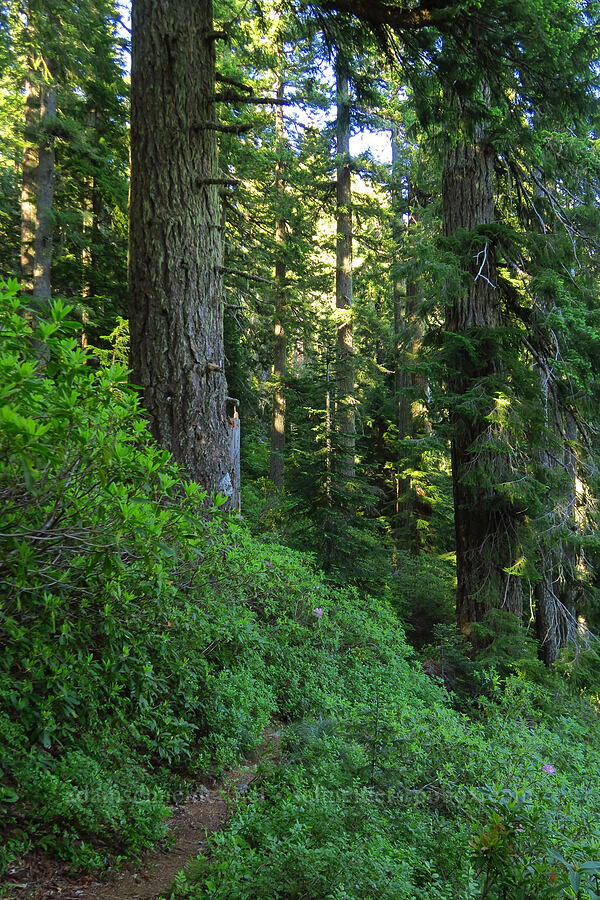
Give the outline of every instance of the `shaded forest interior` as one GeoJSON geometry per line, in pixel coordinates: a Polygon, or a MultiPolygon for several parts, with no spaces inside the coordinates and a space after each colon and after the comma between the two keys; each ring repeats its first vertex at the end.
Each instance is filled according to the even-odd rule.
{"type": "Polygon", "coordinates": [[[164,835],[164,803],[192,774],[218,773],[256,746],[272,718],[291,726],[282,751],[298,778],[295,814],[284,806],[295,776],[265,774],[265,791],[236,813],[216,855],[182,880],[182,897],[495,897],[598,896],[600,836],[589,824],[600,806],[597,786],[578,792],[600,759],[598,468],[600,433],[599,3],[568,0],[394,3],[176,0],[81,0],[0,1],[0,273],[2,277],[0,457],[0,641],[6,650],[0,663],[0,805],[9,835],[0,868],[40,846],[83,869],[107,867],[119,853],[136,854],[164,835]],[[307,837],[298,854],[327,845],[331,856],[292,875],[292,851],[261,869],[266,847],[297,818],[307,826],[316,809],[339,837],[307,837]],[[562,720],[570,725],[560,788],[571,797],[559,837],[551,838],[562,720]],[[320,772],[337,796],[308,802],[320,772]],[[522,761],[523,788],[508,771],[514,753],[522,761]],[[405,823],[390,825],[397,803],[409,810],[405,823]],[[356,819],[365,803],[374,836],[356,819]],[[493,731],[508,722],[501,747],[493,731]],[[442,774],[433,759],[449,751],[442,774]],[[474,768],[459,780],[470,752],[474,768]]]}

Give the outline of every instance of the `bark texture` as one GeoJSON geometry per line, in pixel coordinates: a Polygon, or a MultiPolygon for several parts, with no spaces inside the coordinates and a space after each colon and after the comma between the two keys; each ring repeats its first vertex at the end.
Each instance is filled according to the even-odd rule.
{"type": "Polygon", "coordinates": [[[36,217],[36,182],[38,163],[38,146],[33,142],[39,104],[39,95],[33,82],[29,79],[25,85],[25,143],[23,152],[21,202],[21,251],[20,255],[21,285],[24,291],[33,291],[35,247],[36,217]]]}
{"type": "Polygon", "coordinates": [[[336,258],[336,310],[348,312],[338,321],[337,332],[336,406],[336,423],[341,449],[338,469],[340,474],[346,477],[353,477],[355,473],[354,463],[355,447],[354,382],[352,327],[350,317],[353,293],[352,248],[352,204],[350,154],[350,110],[349,77],[345,63],[338,53],[336,62],[337,110],[337,235],[336,258]]]}
{"type": "MultiPolygon", "coordinates": [[[[275,228],[276,254],[275,271],[275,314],[274,337],[274,375],[276,383],[273,399],[273,413],[271,434],[270,477],[274,485],[281,490],[284,485],[285,424],[286,402],[284,390],[284,382],[287,370],[287,355],[285,325],[283,320],[286,301],[285,287],[286,269],[284,252],[285,236],[285,222],[283,210],[283,198],[285,189],[280,156],[276,166],[276,190],[278,206],[278,213],[275,228]]],[[[278,103],[275,107],[276,140],[279,151],[283,150],[284,134],[283,101],[284,97],[284,84],[281,70],[283,53],[278,53],[280,69],[275,86],[275,90],[278,103]]]]}
{"type": "Polygon", "coordinates": [[[486,141],[483,129],[479,129],[473,140],[457,142],[446,151],[442,185],[444,232],[447,237],[459,236],[463,243],[465,286],[446,307],[446,330],[460,337],[453,340],[449,337],[449,391],[453,398],[450,420],[452,435],[451,448],[457,563],[457,618],[459,626],[466,634],[471,632],[470,625],[481,621],[488,610],[503,609],[520,617],[522,613],[522,590],[519,577],[506,573],[517,562],[518,550],[509,502],[499,494],[496,485],[505,478],[503,453],[494,451],[493,444],[501,441],[500,426],[491,425],[487,417],[494,409],[494,398],[490,395],[488,381],[498,370],[496,333],[500,322],[494,245],[482,234],[469,241],[463,231],[469,232],[494,222],[494,150],[486,141]]]}
{"type": "Polygon", "coordinates": [[[57,109],[57,88],[52,85],[44,85],[40,91],[40,141],[38,153],[36,217],[35,242],[34,283],[33,288],[35,296],[42,300],[50,299],[51,291],[52,237],[53,228],[52,214],[54,191],[54,181],[55,161],[53,128],[57,109]]]}
{"type": "Polygon", "coordinates": [[[142,388],[143,403],[149,414],[152,433],[193,478],[212,491],[231,494],[229,435],[226,425],[223,332],[223,291],[220,270],[219,200],[217,190],[217,148],[214,113],[215,65],[212,0],[134,0],[132,10],[132,73],[130,239],[129,282],[132,382],[142,388]]]}

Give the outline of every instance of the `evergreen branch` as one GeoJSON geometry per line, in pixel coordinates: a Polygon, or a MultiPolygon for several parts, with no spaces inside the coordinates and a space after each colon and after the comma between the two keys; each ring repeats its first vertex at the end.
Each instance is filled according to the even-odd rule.
{"type": "Polygon", "coordinates": [[[446,3],[434,0],[426,6],[422,5],[417,7],[397,6],[392,6],[379,0],[327,0],[321,6],[326,10],[335,11],[353,16],[375,27],[388,27],[402,31],[409,30],[414,30],[434,24],[434,10],[438,4],[442,9],[446,7],[446,3]]]}
{"type": "Polygon", "coordinates": [[[216,94],[214,100],[218,102],[230,102],[254,104],[270,104],[279,106],[292,105],[298,100],[280,99],[273,97],[246,97],[226,92],[221,94],[216,94]]]}
{"type": "Polygon", "coordinates": [[[254,90],[251,86],[247,85],[240,81],[220,73],[216,73],[215,78],[216,82],[219,83],[226,84],[230,86],[235,87],[248,93],[251,95],[254,93],[254,90]]]}
{"type": "Polygon", "coordinates": [[[194,127],[199,130],[210,130],[222,133],[239,134],[251,131],[255,127],[253,123],[247,123],[235,125],[225,125],[220,123],[204,121],[196,124],[194,127]]]}
{"type": "Polygon", "coordinates": [[[275,281],[254,275],[244,271],[223,266],[218,266],[219,271],[224,274],[228,274],[233,275],[258,282],[271,285],[275,285],[275,281]]]}

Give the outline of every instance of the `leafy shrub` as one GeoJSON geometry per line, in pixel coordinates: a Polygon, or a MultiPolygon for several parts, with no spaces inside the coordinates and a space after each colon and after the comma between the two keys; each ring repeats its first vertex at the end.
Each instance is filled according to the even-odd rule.
{"type": "MultiPolygon", "coordinates": [[[[567,896],[591,897],[597,895],[600,744],[597,698],[582,691],[593,679],[595,661],[585,667],[585,679],[569,668],[571,684],[552,673],[541,676],[530,642],[513,639],[500,621],[488,622],[491,658],[477,664],[443,626],[436,636],[453,668],[464,711],[455,708],[456,697],[414,665],[395,612],[388,604],[327,583],[306,555],[251,536],[241,521],[206,508],[206,498],[151,441],[122,368],[92,369],[90,355],[77,347],[65,307],[55,302],[47,322],[27,316],[11,286],[0,303],[0,643],[0,813],[5,840],[0,867],[31,846],[45,847],[80,867],[104,866],[120,853],[136,853],[164,835],[165,799],[174,776],[210,766],[219,771],[256,747],[271,716],[293,723],[283,745],[283,765],[264,767],[249,792],[237,800],[229,828],[214,837],[209,860],[202,858],[178,879],[173,895],[237,900],[258,897],[410,898],[416,900],[463,900],[567,896]]],[[[419,573],[410,569],[405,580],[408,589],[419,573]]],[[[448,570],[434,583],[448,586],[448,570]]]]}

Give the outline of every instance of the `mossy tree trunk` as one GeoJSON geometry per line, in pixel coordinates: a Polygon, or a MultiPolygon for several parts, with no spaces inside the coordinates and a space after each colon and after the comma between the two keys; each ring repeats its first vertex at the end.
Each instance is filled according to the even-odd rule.
{"type": "Polygon", "coordinates": [[[193,478],[212,492],[232,493],[225,404],[226,386],[224,369],[222,276],[219,269],[220,251],[216,125],[214,113],[215,59],[212,0],[134,0],[132,8],[132,71],[130,237],[129,280],[132,382],[141,387],[143,403],[149,414],[152,433],[193,478]]]}
{"type": "Polygon", "coordinates": [[[36,188],[36,216],[34,276],[33,293],[40,300],[49,300],[51,293],[51,274],[52,256],[54,180],[55,168],[54,136],[53,132],[57,109],[57,87],[51,84],[43,84],[40,89],[40,112],[39,116],[40,132],[40,141],[38,151],[37,183],[36,188]]]}
{"type": "Polygon", "coordinates": [[[25,141],[23,151],[21,201],[20,207],[21,215],[21,245],[20,256],[21,286],[26,291],[32,291],[34,279],[35,240],[36,224],[36,183],[38,164],[38,147],[35,141],[35,131],[39,106],[39,96],[34,80],[31,78],[26,81],[24,90],[25,98],[25,141]]]}
{"type": "Polygon", "coordinates": [[[462,259],[463,288],[447,299],[446,315],[448,382],[450,398],[451,452],[457,563],[457,586],[456,609],[458,625],[466,633],[471,633],[471,624],[480,622],[490,609],[503,609],[520,617],[522,613],[522,590],[519,577],[509,572],[515,565],[518,548],[510,503],[497,489],[505,474],[502,451],[493,449],[495,443],[502,444],[501,426],[490,424],[489,416],[494,410],[495,398],[491,383],[497,381],[499,370],[498,356],[500,319],[495,248],[484,227],[494,222],[494,150],[488,142],[483,127],[477,127],[471,139],[460,138],[446,150],[442,180],[443,220],[445,236],[456,240],[456,248],[462,259]]]}

